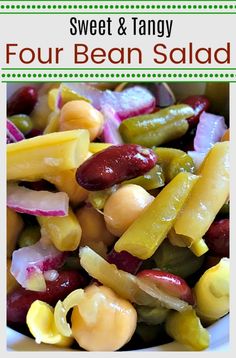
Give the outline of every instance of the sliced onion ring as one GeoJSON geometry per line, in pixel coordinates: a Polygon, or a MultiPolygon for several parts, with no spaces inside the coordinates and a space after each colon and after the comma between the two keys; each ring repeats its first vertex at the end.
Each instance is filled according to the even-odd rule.
{"type": "Polygon", "coordinates": [[[102,112],[104,116],[105,120],[103,131],[101,136],[103,141],[106,143],[111,143],[115,145],[123,144],[124,143],[120,135],[119,131],[119,127],[121,122],[118,116],[113,108],[109,105],[106,105],[102,106],[102,112]]]}
{"type": "Polygon", "coordinates": [[[69,203],[69,198],[67,194],[63,192],[54,193],[47,191],[37,191],[26,188],[18,185],[14,183],[8,183],[7,190],[7,206],[17,212],[22,213],[38,216],[64,216],[68,215],[69,203]]]}
{"type": "Polygon", "coordinates": [[[82,289],[77,289],[72,292],[65,298],[63,302],[59,300],[56,305],[54,311],[54,318],[56,327],[60,334],[67,337],[71,337],[72,333],[71,328],[67,320],[66,316],[70,309],[78,305],[84,297],[84,290],[82,289]]]}
{"type": "Polygon", "coordinates": [[[25,139],[25,138],[22,132],[8,119],[7,120],[7,142],[9,143],[13,142],[12,143],[20,141],[25,139]]]}

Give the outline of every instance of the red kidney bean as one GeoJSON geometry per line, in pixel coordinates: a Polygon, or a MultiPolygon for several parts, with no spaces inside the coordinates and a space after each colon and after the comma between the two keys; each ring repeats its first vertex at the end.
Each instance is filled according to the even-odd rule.
{"type": "Polygon", "coordinates": [[[153,283],[157,285],[157,287],[161,289],[170,295],[178,298],[187,302],[192,305],[194,304],[194,297],[191,289],[188,285],[185,280],[178,276],[170,273],[168,272],[157,270],[143,270],[137,274],[137,278],[142,278],[153,283]]]}
{"type": "Polygon", "coordinates": [[[204,111],[207,111],[210,105],[210,103],[207,97],[202,95],[198,95],[193,96],[190,96],[182,100],[181,102],[190,106],[194,109],[195,113],[196,114],[187,119],[190,129],[198,124],[200,114],[204,111]]]}
{"type": "Polygon", "coordinates": [[[107,257],[107,261],[112,264],[116,264],[117,268],[130,273],[132,274],[136,274],[140,267],[142,263],[142,260],[132,255],[126,251],[117,252],[113,249],[108,253],[107,257]]]}
{"type": "Polygon", "coordinates": [[[205,272],[208,269],[218,264],[221,259],[221,257],[216,256],[212,256],[207,253],[205,258],[203,267],[202,268],[203,272],[201,273],[205,272]]]}
{"type": "Polygon", "coordinates": [[[229,219],[223,219],[218,221],[214,221],[208,230],[204,237],[206,243],[209,248],[210,252],[215,256],[224,257],[229,257],[229,219]]]}
{"type": "Polygon", "coordinates": [[[43,131],[41,130],[39,130],[35,128],[34,128],[24,137],[28,138],[32,138],[40,135],[43,135],[43,131]]]}
{"type": "Polygon", "coordinates": [[[29,115],[32,111],[37,101],[38,97],[37,91],[34,87],[30,86],[24,86],[16,91],[9,99],[7,103],[7,116],[11,116],[17,114],[24,114],[29,115]]]}
{"type": "Polygon", "coordinates": [[[36,299],[41,300],[53,306],[56,304],[59,299],[62,300],[71,292],[76,289],[85,287],[89,282],[87,278],[79,272],[74,270],[68,270],[59,272],[59,277],[54,281],[46,281],[47,287],[46,292],[39,292],[27,290],[21,287],[18,288],[12,292],[7,296],[7,319],[8,323],[25,323],[27,313],[30,306],[36,299]]]}
{"type": "Polygon", "coordinates": [[[108,188],[125,180],[137,177],[144,174],[154,167],[157,161],[157,158],[153,150],[134,144],[124,144],[122,145],[112,146],[100,152],[95,154],[84,162],[77,170],[76,175],[77,182],[84,188],[91,191],[102,190],[108,188]]]}
{"type": "Polygon", "coordinates": [[[49,182],[43,179],[42,180],[31,182],[26,181],[22,181],[19,185],[21,186],[21,185],[29,189],[37,191],[53,191],[55,188],[55,186],[49,182]]]}

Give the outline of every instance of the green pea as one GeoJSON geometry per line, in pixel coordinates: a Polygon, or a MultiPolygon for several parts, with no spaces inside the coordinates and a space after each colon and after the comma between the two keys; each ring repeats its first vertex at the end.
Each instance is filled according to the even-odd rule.
{"type": "Polygon", "coordinates": [[[166,308],[161,306],[150,307],[148,306],[138,305],[135,307],[137,312],[138,318],[138,322],[143,322],[149,325],[155,325],[163,323],[168,315],[169,309],[166,308]]]}
{"type": "Polygon", "coordinates": [[[41,235],[40,231],[40,227],[35,225],[31,225],[33,226],[27,226],[22,232],[18,240],[18,244],[20,248],[33,245],[34,244],[40,239],[41,235]]]}
{"type": "Polygon", "coordinates": [[[188,247],[182,247],[174,246],[170,243],[168,239],[165,239],[159,247],[152,257],[157,267],[162,270],[175,274],[184,278],[188,277],[197,271],[202,266],[204,259],[204,255],[198,257],[193,254],[188,247]]]}
{"type": "Polygon", "coordinates": [[[27,134],[32,130],[33,126],[32,122],[29,116],[24,114],[16,114],[18,115],[14,115],[10,117],[9,116],[9,120],[24,134],[27,134]]]}

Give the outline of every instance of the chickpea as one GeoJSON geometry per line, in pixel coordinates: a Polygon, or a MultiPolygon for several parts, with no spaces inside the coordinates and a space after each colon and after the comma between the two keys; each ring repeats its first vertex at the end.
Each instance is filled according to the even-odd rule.
{"type": "Polygon", "coordinates": [[[107,246],[112,245],[115,239],[113,235],[107,230],[104,219],[102,214],[100,214],[97,210],[92,207],[86,206],[80,208],[76,211],[76,215],[82,229],[82,235],[81,239],[80,246],[90,246],[94,247],[94,243],[102,242],[107,246]]]}
{"type": "Polygon", "coordinates": [[[87,129],[90,134],[90,141],[93,141],[96,137],[100,135],[103,127],[104,119],[102,113],[96,109],[89,103],[83,100],[74,100],[68,102],[62,107],[60,116],[59,121],[59,130],[62,131],[77,129],[87,129]]]}
{"type": "Polygon", "coordinates": [[[222,258],[219,263],[205,271],[196,284],[194,288],[194,292],[196,300],[196,309],[198,316],[202,319],[207,323],[211,323],[227,314],[229,311],[229,258],[222,258]]]}
{"type": "Polygon", "coordinates": [[[136,311],[130,302],[116,295],[110,288],[103,286],[98,286],[94,284],[86,288],[84,298],[79,304],[73,308],[71,320],[72,324],[72,334],[81,347],[89,351],[114,351],[119,349],[130,340],[136,328],[137,322],[137,315],[136,311]]]}
{"type": "Polygon", "coordinates": [[[126,230],[137,218],[141,213],[155,198],[151,195],[144,189],[140,186],[135,184],[128,184],[121,187],[107,199],[104,208],[104,216],[107,228],[111,233],[118,237],[122,235],[126,230]]]}

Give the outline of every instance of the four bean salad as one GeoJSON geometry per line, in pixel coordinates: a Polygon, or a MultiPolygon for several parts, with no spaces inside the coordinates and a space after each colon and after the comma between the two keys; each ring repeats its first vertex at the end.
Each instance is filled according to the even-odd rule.
{"type": "Polygon", "coordinates": [[[36,344],[48,344],[82,351],[124,351],[142,349],[176,341],[194,352],[210,348],[212,338],[207,328],[229,313],[229,120],[222,108],[215,110],[214,99],[202,94],[178,98],[169,84],[159,83],[45,83],[39,86],[23,85],[10,96],[7,102],[6,138],[7,166],[7,326],[35,340],[36,344]]]}

